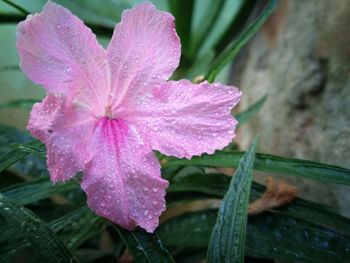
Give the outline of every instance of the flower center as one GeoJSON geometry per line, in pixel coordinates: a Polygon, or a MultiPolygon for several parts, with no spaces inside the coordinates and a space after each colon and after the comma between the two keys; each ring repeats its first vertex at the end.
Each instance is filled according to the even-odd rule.
{"type": "Polygon", "coordinates": [[[110,119],[114,119],[113,112],[112,114],[112,109],[110,105],[109,105],[105,107],[105,113],[104,115],[110,119]]]}

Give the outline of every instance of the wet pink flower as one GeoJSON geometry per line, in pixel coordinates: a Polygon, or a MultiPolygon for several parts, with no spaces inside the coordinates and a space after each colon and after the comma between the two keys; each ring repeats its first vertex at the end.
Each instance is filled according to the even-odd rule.
{"type": "Polygon", "coordinates": [[[194,155],[213,152],[226,146],[234,136],[236,122],[229,112],[238,103],[241,94],[235,87],[209,83],[193,84],[187,80],[173,81],[167,80],[178,66],[180,55],[180,42],[175,30],[173,15],[159,11],[150,3],[142,3],[123,13],[122,20],[115,28],[111,42],[106,49],[99,45],[94,34],[85,26],[83,22],[68,10],[56,4],[49,2],[41,13],[30,16],[17,26],[17,43],[22,69],[32,81],[43,86],[49,94],[41,103],[35,104],[27,127],[33,135],[46,144],[48,168],[53,182],[65,181],[71,178],[79,171],[83,172],[82,188],[86,192],[88,205],[95,213],[112,221],[127,229],[133,229],[138,225],[152,233],[158,225],[160,215],[165,209],[165,190],[169,183],[160,177],[160,165],[152,150],[157,150],[167,155],[189,158],[194,155]]]}

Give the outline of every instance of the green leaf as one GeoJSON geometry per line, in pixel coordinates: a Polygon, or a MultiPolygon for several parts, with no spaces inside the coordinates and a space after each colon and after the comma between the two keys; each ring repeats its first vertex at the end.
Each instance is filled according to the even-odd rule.
{"type": "Polygon", "coordinates": [[[174,193],[189,192],[197,192],[207,194],[211,196],[219,197],[223,197],[227,191],[232,177],[227,176],[223,174],[210,174],[196,173],[192,173],[182,177],[174,176],[170,181],[169,187],[167,189],[168,194],[174,193]]]}
{"type": "Polygon", "coordinates": [[[17,206],[15,203],[2,194],[0,192],[0,212],[7,220],[11,224],[27,239],[40,257],[45,262],[72,262],[76,261],[75,258],[68,249],[48,225],[28,210],[22,207],[17,206]]]}
{"type": "MultiPolygon", "coordinates": [[[[50,228],[57,234],[58,233],[61,235],[65,235],[65,233],[69,233],[68,237],[66,237],[69,248],[74,248],[86,239],[85,235],[82,236],[80,232],[81,228],[88,224],[95,218],[99,218],[93,214],[89,208],[84,206],[49,223],[50,228]]],[[[1,228],[2,233],[6,230],[11,234],[12,234],[11,238],[7,238],[2,235],[0,241],[0,261],[4,260],[18,251],[31,245],[27,240],[19,236],[20,233],[17,234],[11,231],[15,229],[9,229],[8,226],[4,226],[4,228],[1,228]],[[1,240],[6,240],[5,244],[1,244],[1,240]]]]}
{"type": "MultiPolygon", "coordinates": [[[[350,185],[350,170],[348,169],[336,166],[305,160],[289,158],[257,153],[255,158],[254,169],[259,171],[273,173],[282,174],[313,179],[330,183],[335,183],[339,184],[350,185]]],[[[240,152],[227,152],[219,151],[212,155],[203,154],[201,157],[194,157],[190,160],[184,159],[179,159],[171,158],[163,167],[168,167],[172,165],[210,166],[229,167],[237,168],[240,159],[244,153],[240,152]]]]}
{"type": "Polygon", "coordinates": [[[193,32],[193,36],[191,45],[191,49],[190,54],[192,58],[196,57],[197,51],[198,53],[201,47],[201,46],[205,41],[208,35],[211,31],[213,27],[215,24],[215,22],[220,14],[223,6],[224,6],[225,0],[217,0],[207,5],[205,12],[202,19],[200,23],[200,27],[198,27],[197,31],[193,32]]]}
{"type": "Polygon", "coordinates": [[[22,99],[20,100],[14,100],[6,103],[0,104],[0,109],[17,108],[31,108],[35,103],[39,102],[38,100],[34,99],[22,99]]]}
{"type": "Polygon", "coordinates": [[[170,254],[165,247],[162,242],[159,238],[157,234],[151,234],[147,233],[142,229],[138,228],[132,231],[129,231],[117,226],[115,227],[124,243],[133,255],[136,262],[146,262],[150,263],[157,262],[174,262],[174,261],[170,254]]]}
{"type": "Polygon", "coordinates": [[[254,6],[258,4],[257,1],[253,0],[244,0],[241,4],[237,13],[231,20],[230,24],[227,27],[225,31],[221,34],[219,39],[216,42],[214,46],[215,54],[219,54],[222,50],[224,50],[231,41],[236,38],[241,31],[244,27],[249,19],[252,15],[255,10],[254,6]]]}
{"type": "Polygon", "coordinates": [[[168,3],[170,8],[170,12],[174,15],[175,19],[176,26],[176,30],[181,40],[182,50],[182,56],[185,56],[188,60],[189,56],[190,55],[186,53],[189,52],[189,48],[191,39],[191,29],[193,9],[194,4],[194,0],[168,0],[168,3]]]}
{"type": "Polygon", "coordinates": [[[96,235],[100,233],[100,226],[103,221],[100,217],[97,216],[85,207],[84,214],[75,222],[68,227],[65,231],[64,239],[66,244],[69,249],[75,249],[81,244],[85,241],[96,235]]]}
{"type": "Polygon", "coordinates": [[[257,136],[253,141],[249,149],[241,159],[237,170],[231,181],[230,186],[221,203],[218,214],[217,220],[211,235],[207,257],[207,262],[244,262],[244,255],[246,231],[250,190],[252,179],[252,172],[255,156],[256,147],[258,142],[257,136]]]}
{"type": "Polygon", "coordinates": [[[14,143],[13,146],[13,148],[20,150],[29,154],[33,154],[38,156],[40,158],[44,160],[46,160],[46,151],[43,146],[45,145],[42,142],[39,146],[35,145],[26,144],[18,143],[14,143]]]}
{"type": "MultiPolygon", "coordinates": [[[[21,160],[30,154],[30,153],[17,148],[8,153],[0,158],[0,173],[9,167],[13,164],[21,160]]],[[[28,143],[28,146],[34,147],[38,147],[42,146],[42,143],[38,141],[33,141],[30,143],[28,143]]]]}
{"type": "Polygon", "coordinates": [[[20,183],[4,189],[2,189],[3,194],[15,201],[19,205],[25,205],[50,197],[51,195],[75,189],[79,187],[74,181],[63,183],[58,183],[54,185],[51,182],[48,177],[42,177],[37,179],[26,182],[20,183]]]}
{"type": "Polygon", "coordinates": [[[238,127],[239,127],[245,123],[257,114],[261,109],[266,101],[267,97],[267,95],[264,96],[244,111],[239,113],[235,116],[238,122],[238,127]]]}
{"type": "Polygon", "coordinates": [[[20,6],[16,4],[9,0],[1,0],[11,6],[23,14],[26,15],[30,14],[29,12],[20,6]]]}
{"type": "Polygon", "coordinates": [[[269,16],[270,16],[277,6],[279,0],[271,0],[267,7],[263,11],[255,21],[238,37],[237,41],[234,42],[218,56],[216,60],[211,67],[205,77],[209,82],[213,82],[218,74],[225,66],[227,64],[234,59],[234,58],[238,53],[248,42],[255,34],[260,28],[269,16]]]}
{"type": "MultiPolygon", "coordinates": [[[[331,230],[317,224],[304,221],[304,220],[285,215],[280,215],[269,212],[264,213],[256,216],[249,217],[247,231],[246,248],[245,255],[250,256],[274,259],[289,262],[347,262],[350,257],[350,238],[342,233],[331,230]]],[[[158,234],[167,246],[200,248],[201,247],[207,247],[209,242],[211,233],[216,221],[218,210],[207,210],[203,211],[183,214],[164,223],[158,229],[158,234]]]]}
{"type": "MultiPolygon", "coordinates": [[[[0,168],[2,165],[2,161],[11,161],[7,159],[1,159],[8,154],[13,157],[18,154],[23,155],[20,159],[15,159],[12,167],[16,171],[18,171],[23,174],[39,175],[40,174],[47,174],[46,162],[34,155],[28,156],[28,154],[24,155],[24,153],[22,152],[24,145],[31,147],[37,146],[37,148],[44,149],[41,143],[37,141],[26,132],[18,130],[18,129],[4,125],[0,125],[0,168]],[[22,144],[19,150],[18,147],[14,147],[14,144],[22,144]],[[27,158],[23,157],[27,156],[27,158]]],[[[5,169],[10,166],[13,162],[12,161],[9,165],[5,165],[5,169]]],[[[4,168],[1,168],[1,173],[4,168]]]]}

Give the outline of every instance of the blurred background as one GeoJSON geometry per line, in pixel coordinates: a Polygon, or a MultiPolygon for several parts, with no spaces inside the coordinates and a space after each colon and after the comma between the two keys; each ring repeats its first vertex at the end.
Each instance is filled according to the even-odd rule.
{"type": "MultiPolygon", "coordinates": [[[[255,133],[261,134],[260,152],[324,162],[350,168],[350,26],[350,2],[346,0],[282,0],[274,14],[270,17],[258,33],[230,64],[220,74],[215,80],[239,87],[245,93],[238,109],[244,110],[267,94],[267,100],[258,115],[238,130],[237,143],[245,149],[255,133]]],[[[193,79],[200,75],[205,75],[210,65],[233,38],[237,37],[244,27],[253,21],[268,1],[238,0],[217,1],[214,8],[221,8],[215,14],[210,0],[187,1],[186,9],[177,10],[177,1],[152,1],[159,9],[171,11],[177,19],[177,30],[181,38],[182,50],[181,66],[173,78],[186,78],[193,79]]],[[[41,100],[45,95],[43,89],[31,83],[19,69],[17,52],[15,46],[15,26],[26,16],[0,0],[0,86],[1,90],[0,103],[0,123],[24,129],[33,100],[41,100]],[[24,99],[29,101],[16,104],[12,102],[24,99]]],[[[130,7],[140,1],[114,0],[95,1],[81,0],[57,0],[56,2],[68,8],[86,22],[97,35],[101,44],[106,46],[123,9],[130,7]]],[[[333,206],[337,206],[343,214],[350,216],[350,193],[343,187],[323,184],[302,179],[293,178],[288,181],[297,186],[301,196],[333,206]]],[[[23,0],[14,2],[32,13],[41,11],[46,0],[23,0]]],[[[258,175],[255,180],[264,183],[264,175],[258,175]]]]}

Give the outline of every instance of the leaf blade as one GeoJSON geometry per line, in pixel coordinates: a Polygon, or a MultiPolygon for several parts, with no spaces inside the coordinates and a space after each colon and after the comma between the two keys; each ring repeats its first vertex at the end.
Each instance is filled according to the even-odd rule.
{"type": "MultiPolygon", "coordinates": [[[[307,160],[283,157],[266,154],[257,153],[256,156],[254,166],[254,170],[265,172],[296,176],[332,183],[350,185],[350,170],[342,167],[320,163],[307,160]]],[[[174,165],[185,165],[229,167],[237,168],[240,159],[244,153],[242,152],[227,152],[219,151],[212,155],[205,154],[199,157],[194,157],[190,160],[184,159],[179,159],[171,158],[164,166],[166,167],[174,165]]]]}
{"type": "Polygon", "coordinates": [[[279,0],[271,0],[270,2],[255,21],[245,30],[235,42],[221,53],[218,57],[216,61],[211,67],[205,77],[209,82],[213,82],[218,74],[225,66],[228,63],[236,56],[243,46],[245,46],[251,38],[252,38],[269,16],[270,16],[277,6],[279,0]]]}
{"type": "MultiPolygon", "coordinates": [[[[18,161],[21,160],[31,153],[29,153],[17,148],[4,155],[1,157],[0,158],[0,173],[18,161]]],[[[41,142],[37,141],[33,141],[27,144],[30,146],[35,147],[39,147],[43,144],[41,142]]]]}
{"type": "Polygon", "coordinates": [[[174,261],[170,254],[165,247],[160,239],[157,234],[150,234],[139,228],[132,231],[129,231],[115,225],[116,229],[124,243],[128,248],[131,253],[132,253],[134,257],[136,262],[145,262],[149,263],[156,262],[174,262],[174,261]]]}
{"type": "Polygon", "coordinates": [[[0,213],[30,242],[37,253],[44,262],[76,262],[75,258],[68,249],[48,225],[32,213],[25,209],[18,206],[4,195],[0,193],[0,213]]]}
{"type": "Polygon", "coordinates": [[[215,262],[244,262],[244,257],[245,241],[249,198],[252,179],[252,172],[255,156],[256,147],[258,142],[257,136],[253,141],[249,149],[241,159],[237,170],[234,176],[231,180],[230,186],[221,203],[218,214],[217,220],[210,239],[207,257],[207,261],[210,263],[215,262]]]}
{"type": "Polygon", "coordinates": [[[235,117],[238,122],[238,126],[236,127],[239,127],[248,121],[258,113],[261,109],[265,103],[267,98],[267,95],[264,95],[264,96],[252,105],[249,108],[242,112],[238,113],[235,117]]]}

